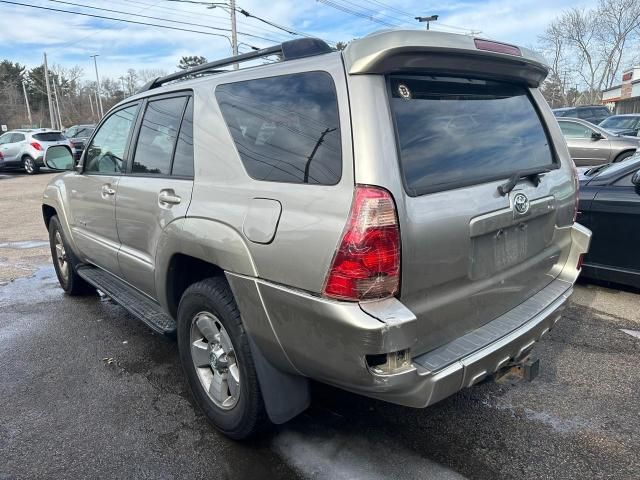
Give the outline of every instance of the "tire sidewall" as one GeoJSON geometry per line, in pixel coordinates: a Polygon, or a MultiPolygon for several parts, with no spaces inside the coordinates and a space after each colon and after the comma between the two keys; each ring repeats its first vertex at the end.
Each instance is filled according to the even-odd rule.
{"type": "Polygon", "coordinates": [[[38,173],[39,169],[35,161],[32,157],[28,156],[25,156],[23,160],[23,164],[24,170],[27,174],[32,175],[38,173]],[[31,162],[32,167],[32,171],[28,171],[26,166],[27,162],[31,162]]]}
{"type": "Polygon", "coordinates": [[[60,284],[64,291],[68,293],[71,289],[72,278],[74,273],[72,262],[69,261],[69,272],[68,277],[66,281],[61,273],[57,259],[57,253],[55,249],[55,236],[56,232],[60,232],[61,239],[66,251],[69,251],[65,239],[64,232],[63,232],[57,216],[53,216],[50,220],[49,225],[49,240],[51,253],[55,271],[60,284]]]}
{"type": "Polygon", "coordinates": [[[252,403],[256,401],[255,385],[251,385],[250,379],[255,378],[249,371],[253,366],[244,331],[239,323],[235,321],[238,316],[237,311],[213,292],[208,293],[197,288],[186,292],[179,305],[177,334],[180,359],[196,402],[214,426],[233,438],[242,438],[246,435],[235,433],[244,430],[244,426],[251,417],[252,403]],[[214,404],[201,384],[191,357],[191,324],[196,315],[204,310],[216,316],[229,335],[238,361],[240,374],[240,396],[235,406],[228,410],[223,410],[214,404]]]}

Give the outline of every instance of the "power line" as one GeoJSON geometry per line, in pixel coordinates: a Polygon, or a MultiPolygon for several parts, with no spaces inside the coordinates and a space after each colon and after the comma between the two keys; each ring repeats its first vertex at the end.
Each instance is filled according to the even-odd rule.
{"type": "Polygon", "coordinates": [[[397,25],[388,22],[384,20],[379,19],[367,14],[357,11],[345,6],[330,0],[316,0],[319,2],[333,8],[352,15],[358,17],[369,20],[376,23],[389,27],[396,27],[397,25]]]}
{"type": "MultiPolygon", "coordinates": [[[[123,3],[128,6],[132,4],[140,5],[161,10],[175,16],[179,16],[187,19],[194,18],[202,19],[204,17],[214,19],[215,22],[219,24],[224,23],[220,20],[225,20],[224,24],[228,24],[228,17],[226,16],[198,13],[189,10],[185,10],[159,5],[158,4],[161,0],[152,4],[133,0],[114,0],[119,3],[123,3]]],[[[284,37],[283,33],[269,29],[260,26],[252,25],[247,22],[242,21],[238,21],[238,24],[243,25],[245,28],[261,34],[265,33],[284,37]]],[[[280,42],[283,40],[272,40],[275,41],[280,42]]]]}
{"type": "Polygon", "coordinates": [[[77,12],[73,11],[40,6],[33,5],[16,2],[5,0],[0,0],[0,3],[15,5],[37,9],[57,12],[102,19],[111,20],[140,25],[150,26],[186,32],[202,34],[212,36],[217,36],[229,39],[226,35],[187,29],[183,28],[164,25],[117,18],[93,14],[77,12]]]}
{"type": "MultiPolygon", "coordinates": [[[[56,3],[65,4],[78,7],[114,13],[126,15],[134,15],[138,17],[163,21],[171,23],[190,25],[197,27],[209,28],[214,30],[230,32],[230,29],[215,27],[208,25],[169,19],[130,12],[99,7],[97,7],[60,0],[47,0],[56,3]]],[[[243,35],[277,43],[276,41],[268,38],[250,34],[242,33],[243,35]]]]}

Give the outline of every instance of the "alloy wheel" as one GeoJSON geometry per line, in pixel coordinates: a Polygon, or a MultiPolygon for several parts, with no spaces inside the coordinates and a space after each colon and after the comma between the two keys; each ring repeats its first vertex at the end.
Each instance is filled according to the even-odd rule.
{"type": "Polygon", "coordinates": [[[193,319],[191,323],[190,341],[191,347],[191,358],[201,384],[209,397],[216,406],[224,410],[232,409],[237,403],[240,395],[240,371],[234,347],[225,328],[216,316],[208,312],[199,312],[193,319]]]}

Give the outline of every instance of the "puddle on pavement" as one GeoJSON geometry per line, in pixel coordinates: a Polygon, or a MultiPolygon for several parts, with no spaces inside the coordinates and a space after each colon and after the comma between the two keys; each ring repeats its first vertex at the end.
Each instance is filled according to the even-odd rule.
{"type": "Polygon", "coordinates": [[[491,405],[487,404],[489,406],[501,410],[506,410],[513,416],[520,414],[528,420],[542,423],[550,427],[555,431],[562,434],[566,434],[587,429],[592,430],[595,428],[592,422],[578,417],[568,418],[561,418],[551,413],[542,411],[538,411],[528,408],[517,408],[509,403],[491,405]]]}
{"type": "Polygon", "coordinates": [[[0,243],[0,248],[13,249],[25,249],[40,248],[48,246],[49,242],[45,241],[31,240],[26,241],[10,242],[0,243]]]}
{"type": "Polygon", "coordinates": [[[34,274],[26,277],[21,277],[7,284],[0,287],[0,307],[22,304],[26,303],[30,304],[43,302],[62,295],[53,265],[48,265],[39,267],[34,274]]]}

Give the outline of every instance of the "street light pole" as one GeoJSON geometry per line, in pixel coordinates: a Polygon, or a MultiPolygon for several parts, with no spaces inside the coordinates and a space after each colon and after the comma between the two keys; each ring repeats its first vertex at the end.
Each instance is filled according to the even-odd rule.
{"type": "Polygon", "coordinates": [[[434,21],[438,21],[439,15],[430,15],[432,16],[420,17],[422,16],[414,17],[418,22],[422,23],[426,23],[426,30],[428,31],[430,28],[430,22],[434,21]]]}
{"type": "Polygon", "coordinates": [[[96,57],[100,55],[97,54],[89,56],[94,59],[94,64],[96,76],[97,85],[96,86],[96,91],[98,99],[98,103],[100,119],[104,115],[102,102],[100,88],[100,81],[99,77],[96,57]]]}

